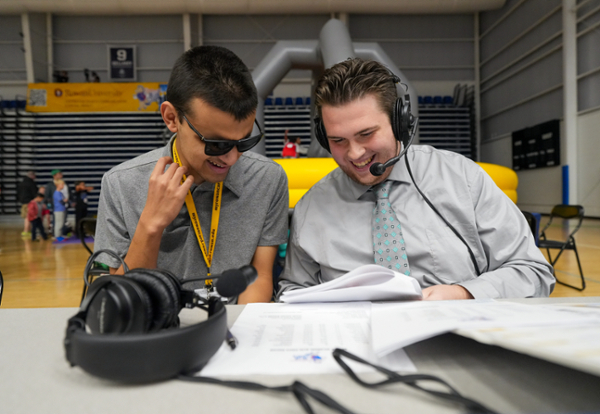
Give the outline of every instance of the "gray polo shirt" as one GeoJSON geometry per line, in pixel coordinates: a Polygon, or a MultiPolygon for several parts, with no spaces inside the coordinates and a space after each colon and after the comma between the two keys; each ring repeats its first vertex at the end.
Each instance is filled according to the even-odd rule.
{"type": "MultiPolygon", "coordinates": [[[[216,274],[251,263],[257,246],[273,246],[285,243],[287,239],[289,198],[286,174],[280,166],[267,158],[251,152],[243,154],[231,168],[224,183],[221,212],[211,273],[216,274]]],[[[149,178],[159,157],[171,156],[170,144],[147,153],[114,167],[104,175],[102,182],[94,247],[96,251],[103,249],[113,250],[122,257],[126,255],[147,198],[149,178]]],[[[207,268],[189,217],[185,203],[179,214],[165,230],[162,236],[157,267],[169,270],[181,279],[206,276],[207,268]]],[[[205,240],[209,240],[214,184],[206,182],[191,188],[205,240]]],[[[99,261],[111,267],[119,267],[120,263],[109,255],[103,254],[98,257],[99,261]]],[[[202,283],[190,283],[187,287],[200,287],[202,283]]]]}

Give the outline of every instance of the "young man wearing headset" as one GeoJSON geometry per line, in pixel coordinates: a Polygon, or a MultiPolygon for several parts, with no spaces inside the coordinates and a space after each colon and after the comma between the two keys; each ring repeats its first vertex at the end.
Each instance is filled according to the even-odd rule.
{"type": "Polygon", "coordinates": [[[332,280],[362,265],[376,263],[415,278],[423,289],[423,297],[430,300],[549,296],[555,283],[551,268],[537,247],[523,215],[479,166],[459,154],[437,150],[428,146],[408,146],[399,135],[407,137],[415,121],[409,117],[408,107],[398,100],[396,84],[399,80],[384,66],[377,62],[355,58],[337,64],[325,71],[316,88],[316,103],[319,115],[315,127],[319,141],[332,155],[339,167],[310,189],[295,207],[284,273],[280,279],[280,291],[307,287],[332,280]],[[385,169],[381,164],[397,156],[407,147],[406,153],[398,162],[385,169]],[[378,176],[373,174],[371,167],[380,169],[378,176]]]}
{"type": "MultiPolygon", "coordinates": [[[[277,246],[287,240],[288,200],[287,178],[282,168],[265,157],[248,151],[260,141],[262,132],[253,135],[257,103],[257,92],[248,68],[235,54],[225,48],[213,46],[200,46],[185,52],[176,62],[169,80],[166,100],[160,107],[164,123],[174,135],[166,146],[142,155],[117,166],[105,174],[102,181],[94,250],[110,249],[122,256],[129,268],[157,268],[166,269],[182,280],[218,274],[251,263],[257,270],[259,279],[237,298],[239,303],[270,301],[273,292],[272,271],[277,246]]],[[[98,260],[111,268],[111,273],[122,273],[123,269],[115,258],[102,254],[98,260]]],[[[187,287],[201,287],[204,283],[196,282],[187,287]]]]}

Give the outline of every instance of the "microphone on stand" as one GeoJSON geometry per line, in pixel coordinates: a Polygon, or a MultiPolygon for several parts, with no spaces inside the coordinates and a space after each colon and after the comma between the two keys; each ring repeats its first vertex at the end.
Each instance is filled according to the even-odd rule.
{"type": "Polygon", "coordinates": [[[248,286],[255,282],[258,276],[256,269],[252,266],[248,265],[237,269],[228,270],[222,273],[216,282],[215,287],[219,294],[224,297],[230,297],[237,296],[246,290],[248,286]]]}
{"type": "MultiPolygon", "coordinates": [[[[192,282],[216,279],[215,288],[219,296],[225,298],[229,298],[237,296],[246,290],[248,286],[255,282],[258,276],[256,269],[250,265],[246,265],[236,269],[225,270],[223,273],[208,277],[196,278],[184,280],[181,285],[192,282]]],[[[228,328],[225,340],[230,348],[234,351],[237,346],[237,340],[228,328]]],[[[216,299],[209,296],[208,301],[209,307],[216,299]]],[[[197,299],[200,298],[194,291],[189,293],[197,299]]]]}
{"type": "Polygon", "coordinates": [[[411,145],[413,141],[416,134],[419,118],[417,117],[414,124],[410,138],[406,146],[402,150],[400,154],[390,159],[383,164],[378,162],[372,164],[369,169],[370,173],[375,176],[380,176],[384,173],[386,169],[395,164],[399,161],[402,156],[404,156],[408,149],[411,145]]]}
{"type": "Polygon", "coordinates": [[[232,297],[237,296],[242,293],[257,279],[258,275],[255,268],[249,264],[236,269],[225,270],[223,273],[208,277],[197,278],[189,279],[182,281],[182,284],[199,281],[212,280],[212,279],[216,280],[215,286],[216,290],[220,296],[229,298],[232,297]]]}

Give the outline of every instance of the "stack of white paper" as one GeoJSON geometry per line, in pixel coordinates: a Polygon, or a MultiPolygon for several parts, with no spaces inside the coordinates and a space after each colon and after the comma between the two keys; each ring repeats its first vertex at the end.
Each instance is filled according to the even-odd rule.
{"type": "Polygon", "coordinates": [[[373,304],[371,318],[372,343],[375,354],[380,357],[395,350],[425,339],[447,332],[475,332],[468,335],[478,340],[485,335],[475,337],[476,331],[497,331],[520,327],[551,329],[561,329],[561,327],[593,323],[600,324],[600,312],[568,312],[548,306],[539,305],[535,306],[517,303],[493,301],[489,300],[426,301],[400,304],[373,304]]]}
{"type": "MultiPolygon", "coordinates": [[[[343,373],[332,355],[333,348],[341,348],[368,360],[384,366],[389,369],[408,372],[415,372],[415,367],[402,349],[380,358],[374,355],[371,346],[370,319],[371,303],[355,303],[299,304],[248,304],[232,326],[231,333],[240,341],[234,351],[224,344],[201,372],[202,376],[243,375],[283,375],[343,373]]],[[[370,372],[374,369],[345,359],[357,372],[370,372]]]]}
{"type": "Polygon", "coordinates": [[[418,300],[422,299],[421,288],[415,279],[377,265],[364,265],[338,278],[328,282],[307,288],[288,291],[284,292],[280,298],[282,302],[291,303],[314,302],[340,302],[357,301],[418,300]]]}

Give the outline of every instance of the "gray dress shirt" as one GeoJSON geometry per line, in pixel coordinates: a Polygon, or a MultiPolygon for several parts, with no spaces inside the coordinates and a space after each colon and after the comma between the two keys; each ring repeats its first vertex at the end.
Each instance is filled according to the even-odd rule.
{"type": "MultiPolygon", "coordinates": [[[[466,288],[476,298],[546,297],[552,292],[555,282],[551,267],[536,246],[527,222],[517,207],[497,186],[485,171],[472,161],[458,154],[434,149],[428,146],[413,146],[406,153],[417,185],[439,211],[459,232],[474,252],[481,274],[477,274],[466,247],[434,211],[428,206],[411,181],[403,159],[395,165],[388,179],[393,181],[390,193],[390,201],[402,226],[411,274],[423,288],[439,284],[458,284],[466,288]]],[[[295,207],[284,272],[280,279],[280,293],[288,289],[302,288],[332,280],[362,265],[373,263],[371,216],[376,198],[366,186],[353,182],[338,167],[308,191],[295,207]]]]}

